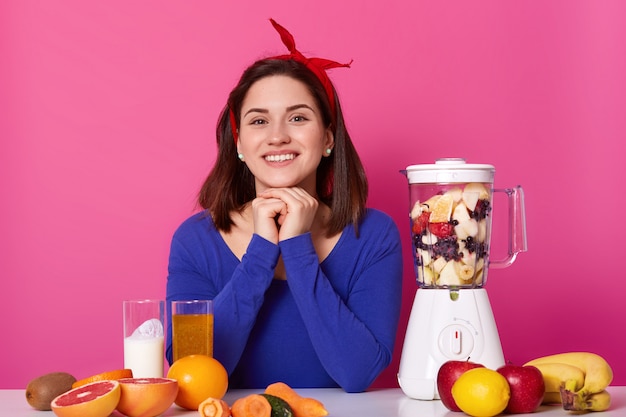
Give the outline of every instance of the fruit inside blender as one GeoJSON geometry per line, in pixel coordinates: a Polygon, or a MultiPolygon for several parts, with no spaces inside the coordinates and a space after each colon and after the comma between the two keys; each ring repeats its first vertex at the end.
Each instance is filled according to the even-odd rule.
{"type": "Polygon", "coordinates": [[[491,226],[491,191],[490,184],[474,182],[465,184],[412,184],[411,194],[414,202],[410,213],[412,241],[418,286],[425,288],[448,288],[452,290],[462,288],[477,288],[485,285],[489,250],[488,238],[491,226]]]}

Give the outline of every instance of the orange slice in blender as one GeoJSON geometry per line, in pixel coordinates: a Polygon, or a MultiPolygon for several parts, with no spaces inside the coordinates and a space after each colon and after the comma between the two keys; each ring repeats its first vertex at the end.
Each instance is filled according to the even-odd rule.
{"type": "Polygon", "coordinates": [[[437,194],[435,195],[434,195],[427,200],[422,203],[422,206],[425,206],[426,209],[424,210],[430,212],[434,206],[437,201],[441,198],[441,195],[437,194]]]}
{"type": "Polygon", "coordinates": [[[429,222],[434,223],[449,222],[452,211],[454,200],[453,196],[449,194],[444,194],[436,201],[432,207],[429,222]]]}

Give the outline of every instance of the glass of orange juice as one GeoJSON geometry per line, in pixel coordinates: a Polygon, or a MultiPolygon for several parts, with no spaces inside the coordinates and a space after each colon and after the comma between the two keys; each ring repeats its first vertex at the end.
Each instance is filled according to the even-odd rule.
{"type": "Polygon", "coordinates": [[[201,354],[209,356],[213,356],[213,328],[214,324],[213,305],[212,300],[186,300],[182,301],[172,301],[172,337],[173,359],[175,361],[183,357],[194,354],[201,354]]]}

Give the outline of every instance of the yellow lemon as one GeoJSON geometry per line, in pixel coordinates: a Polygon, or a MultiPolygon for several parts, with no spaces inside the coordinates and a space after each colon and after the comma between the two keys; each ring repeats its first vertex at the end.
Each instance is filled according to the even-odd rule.
{"type": "Polygon", "coordinates": [[[467,414],[474,417],[492,417],[501,413],[507,407],[510,397],[510,387],[506,379],[499,373],[493,370],[486,368],[474,368],[463,373],[452,386],[452,395],[456,403],[461,410],[467,414]]]}

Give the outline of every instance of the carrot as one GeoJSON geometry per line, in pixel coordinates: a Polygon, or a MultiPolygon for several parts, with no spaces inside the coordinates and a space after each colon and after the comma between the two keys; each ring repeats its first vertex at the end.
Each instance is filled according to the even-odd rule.
{"type": "Polygon", "coordinates": [[[288,385],[282,382],[277,382],[267,386],[265,393],[271,395],[277,396],[287,402],[292,409],[295,417],[323,417],[328,415],[328,412],[320,401],[312,398],[303,397],[294,390],[288,385]]]}
{"type": "Polygon", "coordinates": [[[233,404],[231,409],[232,417],[270,417],[271,415],[272,409],[270,404],[266,398],[259,394],[251,394],[245,397],[237,399],[233,404]]]}
{"type": "Polygon", "coordinates": [[[223,400],[209,397],[200,404],[198,410],[201,417],[231,417],[231,411],[227,403],[223,400]]]}

